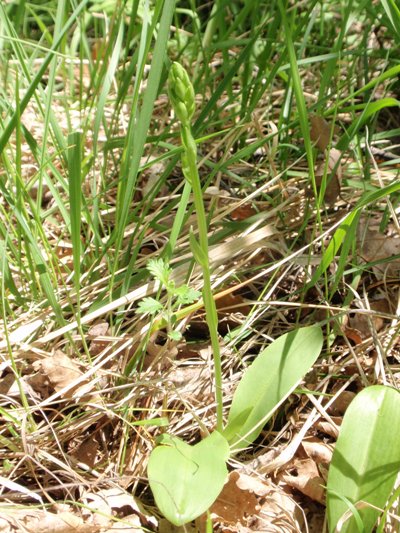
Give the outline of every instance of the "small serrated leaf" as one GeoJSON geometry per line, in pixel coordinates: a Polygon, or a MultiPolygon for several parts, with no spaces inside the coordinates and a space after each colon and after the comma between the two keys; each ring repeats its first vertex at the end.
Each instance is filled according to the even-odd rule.
{"type": "Polygon", "coordinates": [[[147,298],[143,298],[138,304],[138,307],[136,311],[137,314],[146,314],[144,313],[154,314],[162,310],[163,309],[163,305],[159,302],[153,298],[149,297],[145,297],[147,298]]]}
{"type": "Polygon", "coordinates": [[[168,338],[174,341],[175,341],[179,342],[182,338],[182,334],[178,330],[174,330],[168,333],[168,338]]]}
{"type": "Polygon", "coordinates": [[[190,304],[196,301],[201,297],[201,293],[198,291],[186,285],[183,285],[175,289],[175,294],[177,298],[177,303],[180,304],[190,304]]]}
{"type": "Polygon", "coordinates": [[[169,267],[167,263],[162,259],[149,259],[147,266],[147,270],[151,273],[154,278],[162,283],[166,288],[168,285],[170,276],[172,271],[169,267]]]}

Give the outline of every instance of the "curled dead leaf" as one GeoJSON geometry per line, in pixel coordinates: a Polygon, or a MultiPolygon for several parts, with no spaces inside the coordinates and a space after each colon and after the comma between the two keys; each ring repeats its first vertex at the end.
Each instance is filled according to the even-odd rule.
{"type": "Polygon", "coordinates": [[[33,367],[39,374],[35,378],[34,383],[30,382],[33,387],[42,385],[42,392],[44,387],[50,385],[56,393],[60,391],[76,382],[76,384],[63,393],[63,398],[71,398],[78,395],[83,389],[88,382],[84,378],[77,382],[83,375],[79,366],[60,350],[57,350],[54,355],[34,362],[33,367]]]}
{"type": "Polygon", "coordinates": [[[328,147],[331,135],[331,127],[323,117],[313,114],[309,116],[310,124],[310,136],[313,143],[318,147],[320,151],[324,151],[328,147]]]}
{"type": "Polygon", "coordinates": [[[293,488],[294,488],[318,503],[325,504],[325,488],[324,490],[325,481],[320,475],[317,465],[312,459],[301,460],[296,458],[293,462],[288,474],[283,473],[280,477],[286,484],[293,488]]]}
{"type": "Polygon", "coordinates": [[[318,420],[315,425],[315,428],[323,433],[332,437],[336,439],[339,434],[339,429],[343,419],[343,417],[333,416],[329,418],[332,420],[333,424],[327,420],[318,420]]]}
{"type": "Polygon", "coordinates": [[[344,326],[342,331],[345,336],[346,337],[357,345],[362,343],[362,337],[360,333],[357,329],[348,327],[349,326],[344,326]]]}
{"type": "Polygon", "coordinates": [[[325,464],[329,464],[331,460],[333,452],[333,448],[332,445],[327,444],[322,441],[316,437],[310,437],[302,441],[302,446],[307,456],[318,464],[320,463],[325,464]]]}

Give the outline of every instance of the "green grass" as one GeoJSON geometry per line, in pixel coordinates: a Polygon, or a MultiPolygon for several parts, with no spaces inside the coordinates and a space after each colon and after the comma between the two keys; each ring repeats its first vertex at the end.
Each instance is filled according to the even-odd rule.
{"type": "MultiPolygon", "coordinates": [[[[277,337],[299,326],[318,324],[324,328],[324,351],[313,371],[314,381],[303,384],[323,407],[326,395],[335,395],[348,379],[347,390],[355,393],[367,384],[383,383],[397,387],[398,355],[395,339],[398,332],[398,244],[400,103],[399,9],[393,0],[372,3],[359,0],[304,3],[218,0],[210,4],[169,0],[0,2],[0,317],[1,399],[0,447],[4,463],[0,475],[40,496],[47,503],[67,501],[72,513],[82,504],[73,488],[102,480],[104,490],[116,485],[127,488],[152,516],[158,516],[146,479],[146,460],[167,419],[169,433],[192,443],[215,427],[217,407],[214,399],[213,362],[202,301],[175,308],[175,325],[184,335],[183,343],[167,343],[163,319],[135,313],[140,301],[151,296],[166,306],[169,298],[147,270],[148,261],[161,258],[171,265],[173,282],[202,292],[204,280],[190,247],[191,231],[198,238],[196,216],[203,201],[206,221],[200,236],[208,239],[211,290],[217,304],[224,405],[218,404],[218,418],[226,417],[235,387],[248,363],[277,337]],[[173,60],[187,69],[197,97],[192,132],[196,144],[199,184],[194,196],[182,173],[179,124],[167,95],[167,77],[173,60]],[[326,118],[330,129],[328,150],[335,147],[341,152],[335,169],[328,166],[327,155],[316,149],[308,118],[313,114],[326,118]],[[74,368],[42,371],[40,363],[61,350],[74,368]],[[331,203],[324,197],[339,164],[342,170],[341,192],[331,203]],[[354,315],[365,317],[362,335],[354,325],[354,315]],[[386,244],[375,244],[378,231],[386,232],[386,244]],[[316,175],[319,163],[324,167],[322,178],[316,175]],[[378,299],[388,303],[377,310],[378,299]]],[[[234,460],[240,464],[276,446],[290,446],[294,420],[309,420],[315,405],[302,393],[283,405],[255,445],[234,460]]],[[[28,506],[34,500],[24,493],[18,502],[28,506]]],[[[334,437],[318,432],[319,438],[334,443],[334,437]]],[[[323,516],[324,506],[318,503],[315,512],[323,516]]],[[[17,491],[6,486],[3,496],[17,491]]],[[[305,531],[304,523],[290,526],[305,531]]]]}

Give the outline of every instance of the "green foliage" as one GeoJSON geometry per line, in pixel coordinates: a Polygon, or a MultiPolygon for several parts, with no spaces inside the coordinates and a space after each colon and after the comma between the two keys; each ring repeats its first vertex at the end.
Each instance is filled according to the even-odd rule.
{"type": "Polygon", "coordinates": [[[245,447],[254,441],[261,432],[263,427],[277,408],[293,391],[318,358],[323,344],[323,337],[321,328],[314,326],[297,329],[278,338],[259,354],[253,363],[245,372],[234,394],[229,414],[228,421],[223,433],[230,444],[232,450],[237,450],[245,447]]]}
{"type": "Polygon", "coordinates": [[[196,518],[206,512],[221,492],[227,476],[226,462],[229,456],[229,446],[225,438],[216,431],[192,447],[180,439],[166,434],[162,436],[160,444],[152,451],[148,465],[148,475],[150,486],[159,508],[166,518],[176,526],[180,526],[196,518]]]}
{"type": "Polygon", "coordinates": [[[178,341],[183,337],[178,330],[174,329],[176,318],[175,312],[180,305],[188,305],[200,299],[201,293],[185,284],[178,287],[175,286],[175,282],[172,278],[172,270],[166,261],[161,259],[149,259],[147,266],[148,270],[156,280],[160,282],[162,288],[166,290],[167,294],[167,301],[165,306],[159,301],[150,297],[145,297],[138,303],[137,314],[148,314],[153,315],[157,313],[161,313],[161,319],[165,321],[167,328],[168,336],[171,340],[178,341]]]}
{"type": "Polygon", "coordinates": [[[382,0],[382,4],[385,10],[387,16],[390,22],[389,27],[394,30],[394,34],[396,39],[399,44],[400,42],[400,10],[398,6],[394,0],[382,0]]]}
{"type": "Polygon", "coordinates": [[[167,290],[173,290],[173,284],[170,279],[172,271],[167,263],[162,259],[150,259],[147,264],[147,268],[154,278],[160,282],[167,290]]]}
{"type": "Polygon", "coordinates": [[[380,513],[379,509],[384,508],[392,491],[400,469],[400,448],[399,444],[400,426],[400,392],[387,386],[376,385],[367,388],[360,392],[352,402],[346,412],[335,448],[329,471],[327,487],[327,513],[330,532],[334,532],[340,521],[344,522],[340,532],[351,533],[358,531],[358,523],[362,523],[364,533],[371,533],[380,513]],[[346,522],[343,516],[348,511],[346,522]]]}
{"type": "MultiPolygon", "coordinates": [[[[215,366],[215,380],[217,411],[217,431],[203,442],[218,438],[230,443],[231,451],[236,451],[250,443],[260,434],[263,426],[276,408],[293,390],[318,357],[322,346],[322,331],[316,327],[298,329],[279,338],[258,357],[246,372],[235,393],[226,428],[222,430],[222,383],[221,360],[217,327],[218,321],[215,302],[212,293],[208,248],[207,226],[202,191],[197,166],[196,146],[191,131],[190,119],[194,111],[194,92],[188,75],[179,64],[174,63],[170,71],[168,83],[171,103],[181,124],[181,136],[183,148],[182,161],[183,172],[188,184],[192,186],[198,224],[199,240],[190,231],[190,244],[194,257],[202,269],[204,282],[203,297],[212,344],[215,366]]],[[[224,455],[221,450],[213,457],[214,450],[203,443],[197,445],[202,453],[196,456],[196,470],[191,461],[196,447],[191,448],[180,440],[168,437],[175,447],[155,448],[151,454],[149,465],[149,480],[158,506],[174,525],[181,525],[198,516],[207,509],[222,488],[224,455]],[[216,481],[211,476],[210,463],[219,474],[216,481]],[[208,481],[203,488],[199,486],[199,479],[208,481]],[[202,455],[204,449],[207,455],[202,455]]],[[[175,289],[170,284],[170,273],[167,266],[158,260],[152,263],[149,268],[154,276],[172,293],[175,289]]],[[[181,291],[187,299],[187,289],[181,291]]]]}
{"type": "Polygon", "coordinates": [[[158,301],[153,298],[149,297],[146,297],[138,303],[137,313],[142,314],[154,314],[159,312],[163,309],[163,305],[158,301]]]}
{"type": "MultiPolygon", "coordinates": [[[[290,276],[309,276],[296,294],[278,290],[279,305],[312,305],[313,294],[326,309],[327,323],[335,312],[329,304],[342,305],[340,315],[344,317],[359,287],[349,276],[381,261],[358,265],[357,225],[360,216],[398,210],[399,173],[395,161],[374,161],[367,148],[388,148],[400,134],[393,119],[398,111],[399,55],[400,29],[400,12],[396,0],[377,2],[265,2],[259,0],[176,3],[172,0],[51,0],[30,2],[14,0],[0,3],[2,82],[0,89],[1,124],[0,231],[1,344],[15,376],[28,376],[29,364],[11,341],[15,328],[30,326],[27,342],[51,352],[55,338],[71,357],[78,357],[92,375],[98,357],[84,350],[87,330],[81,327],[106,314],[113,340],[135,330],[136,323],[127,322],[123,307],[138,301],[137,314],[147,314],[154,330],[166,326],[169,341],[181,340],[178,320],[204,305],[214,358],[217,431],[193,447],[167,434],[149,457],[149,480],[159,509],[177,526],[202,514],[218,495],[226,475],[226,460],[256,440],[266,423],[317,359],[323,341],[319,327],[300,328],[294,319],[291,332],[277,339],[250,364],[236,390],[224,428],[220,342],[213,290],[220,282],[217,269],[211,286],[208,234],[215,245],[264,220],[281,231],[279,248],[256,264],[233,261],[223,283],[252,283],[247,268],[260,271],[266,282],[257,304],[232,337],[232,348],[241,354],[242,339],[251,337],[274,304],[263,299],[286,267],[290,276]],[[314,173],[316,155],[309,131],[310,112],[332,119],[330,141],[342,153],[343,199],[326,217],[323,185],[318,191],[314,173]],[[226,188],[236,200],[254,202],[259,213],[245,221],[229,220],[228,205],[213,197],[204,209],[203,191],[211,184],[226,188]],[[180,265],[192,267],[193,257],[203,271],[202,294],[176,278],[171,266],[179,237],[180,265]],[[299,207],[300,225],[286,207],[301,198],[305,181],[311,182],[314,196],[305,212],[299,207]],[[140,267],[144,243],[156,236],[162,230],[160,257],[140,267]],[[165,165],[148,190],[141,187],[154,163],[165,165]],[[159,284],[158,296],[140,299],[147,293],[149,273],[159,284]],[[291,254],[275,260],[284,241],[291,254]],[[174,118],[179,122],[181,146],[176,143],[174,118]],[[153,202],[161,189],[167,190],[161,203],[153,202]],[[184,179],[174,170],[180,156],[184,179]],[[199,175],[197,151],[200,144],[202,182],[199,175]],[[167,89],[174,113],[164,105],[167,89]],[[196,114],[196,93],[202,97],[202,105],[196,114]],[[358,202],[351,197],[365,191],[358,202]]],[[[362,502],[385,507],[399,463],[395,437],[399,432],[399,399],[395,389],[372,387],[361,393],[347,411],[328,478],[328,517],[331,532],[348,509],[353,513],[343,531],[370,530],[380,514],[362,502]]],[[[60,450],[51,449],[57,461],[71,444],[63,440],[65,421],[59,415],[43,423],[35,419],[21,380],[17,379],[20,397],[2,408],[4,447],[12,451],[11,463],[5,460],[6,477],[18,479],[19,470],[12,458],[24,453],[19,416],[11,420],[10,411],[24,409],[33,429],[37,423],[45,429],[33,438],[48,443],[60,438],[60,450]]],[[[131,404],[124,419],[118,470],[124,472],[132,425],[169,425],[167,418],[138,419],[131,404]]],[[[120,414],[121,388],[117,387],[117,397],[109,386],[105,403],[120,414]]],[[[75,434],[93,424],[92,413],[79,411],[79,429],[75,434]]],[[[334,346],[326,358],[336,366],[334,346]]],[[[128,362],[120,374],[133,377],[128,362]]],[[[144,353],[145,338],[132,361],[144,353]]],[[[172,425],[180,416],[178,409],[171,416],[172,425]]],[[[59,412],[50,399],[48,412],[59,412]]]]}

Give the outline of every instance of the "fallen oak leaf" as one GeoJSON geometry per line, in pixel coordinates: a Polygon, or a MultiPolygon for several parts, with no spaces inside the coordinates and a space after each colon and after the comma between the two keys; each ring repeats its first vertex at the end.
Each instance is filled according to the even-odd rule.
{"type": "Polygon", "coordinates": [[[302,460],[296,459],[293,462],[292,466],[289,470],[290,474],[281,474],[280,477],[286,484],[293,488],[294,488],[318,503],[325,504],[325,491],[324,487],[325,483],[324,479],[320,476],[318,468],[315,462],[311,459],[302,460]]]}
{"type": "Polygon", "coordinates": [[[54,355],[34,362],[33,367],[43,379],[44,384],[47,381],[57,393],[77,381],[77,383],[63,393],[63,398],[71,398],[79,393],[79,389],[87,388],[88,380],[84,378],[79,382],[79,378],[83,377],[83,373],[77,364],[61,351],[57,350],[54,355]]]}
{"type": "Polygon", "coordinates": [[[254,492],[240,486],[240,478],[244,475],[234,471],[230,474],[219,496],[210,509],[211,516],[219,522],[227,524],[235,524],[240,523],[245,525],[248,517],[256,514],[258,509],[258,501],[254,492]]]}
{"type": "Polygon", "coordinates": [[[327,122],[323,117],[313,114],[309,116],[310,122],[310,137],[313,143],[323,152],[328,146],[330,141],[331,135],[331,128],[327,122]]]}

